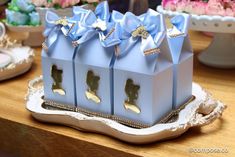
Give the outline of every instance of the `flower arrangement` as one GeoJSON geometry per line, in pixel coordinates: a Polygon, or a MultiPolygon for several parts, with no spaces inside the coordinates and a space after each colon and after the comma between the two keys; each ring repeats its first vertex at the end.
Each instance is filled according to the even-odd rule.
{"type": "Polygon", "coordinates": [[[183,12],[201,15],[211,15],[230,16],[235,16],[235,4],[234,0],[163,0],[162,3],[164,9],[169,10],[183,12]]]}
{"type": "Polygon", "coordinates": [[[40,19],[39,15],[35,10],[35,6],[29,1],[31,0],[13,0],[8,4],[8,8],[6,10],[6,22],[9,24],[16,26],[23,25],[27,25],[36,26],[40,25],[40,19]]]}
{"type": "Polygon", "coordinates": [[[86,3],[91,3],[95,5],[101,0],[31,0],[33,4],[37,7],[45,7],[49,8],[53,7],[57,9],[63,8],[67,8],[73,6],[86,3]]]}

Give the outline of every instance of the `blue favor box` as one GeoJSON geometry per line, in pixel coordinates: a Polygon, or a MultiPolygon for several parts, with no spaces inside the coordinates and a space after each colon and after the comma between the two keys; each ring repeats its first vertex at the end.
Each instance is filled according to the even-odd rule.
{"type": "Polygon", "coordinates": [[[84,12],[75,13],[77,9],[75,7],[73,11],[75,15],[71,18],[62,18],[58,16],[54,13],[49,11],[46,14],[46,28],[44,32],[44,35],[46,38],[45,42],[42,45],[43,48],[42,53],[42,63],[43,77],[44,87],[45,99],[54,101],[72,106],[76,106],[76,99],[75,78],[74,65],[73,61],[75,56],[75,48],[72,44],[73,39],[74,40],[73,36],[68,36],[68,32],[74,23],[78,22],[82,16],[86,13],[84,12]]]}
{"type": "Polygon", "coordinates": [[[120,23],[123,32],[119,33],[127,36],[120,36],[123,40],[119,46],[119,55],[114,64],[114,115],[142,123],[144,124],[153,125],[172,110],[173,70],[173,65],[167,39],[165,35],[166,29],[164,22],[163,16],[150,9],[147,13],[139,17],[137,17],[130,13],[127,13],[122,17],[120,13],[115,13],[114,21],[115,20],[120,23]],[[149,33],[146,37],[136,35],[130,33],[141,27],[144,26],[141,28],[149,33]],[[126,45],[130,45],[129,49],[126,49],[126,45]],[[160,49],[160,53],[156,51],[160,49]],[[153,54],[145,54],[149,52],[153,54]],[[130,46],[134,41],[135,43],[130,46]]]}
{"type": "Polygon", "coordinates": [[[75,106],[76,102],[75,93],[75,83],[74,72],[73,59],[75,55],[75,49],[72,45],[70,39],[65,36],[60,32],[58,32],[57,41],[49,48],[47,53],[44,49],[42,52],[42,63],[43,77],[44,87],[45,99],[52,100],[56,101],[57,102],[75,106]]]}
{"type": "Polygon", "coordinates": [[[113,89],[112,85],[113,77],[112,69],[114,57],[114,47],[104,48],[101,44],[97,34],[88,41],[79,46],[76,53],[75,60],[75,74],[76,78],[77,100],[78,107],[89,109],[92,111],[101,112],[108,114],[112,114],[113,98],[112,93],[113,89]]]}
{"type": "Polygon", "coordinates": [[[74,62],[75,62],[76,91],[77,102],[77,106],[83,108],[88,109],[95,112],[100,112],[108,114],[112,114],[113,112],[113,66],[115,59],[115,50],[114,45],[120,42],[120,41],[117,35],[114,31],[116,27],[115,23],[111,22],[109,8],[107,2],[103,2],[98,5],[94,12],[90,11],[82,19],[70,32],[79,38],[73,43],[78,45],[74,62]]]}
{"type": "Polygon", "coordinates": [[[192,97],[192,87],[193,65],[193,53],[190,42],[188,34],[188,30],[189,20],[190,16],[186,14],[184,15],[179,15],[172,18],[171,21],[173,28],[169,29],[167,33],[167,37],[169,44],[173,61],[174,65],[174,75],[173,102],[173,109],[177,109],[178,108],[186,102],[192,97]]]}
{"type": "Polygon", "coordinates": [[[43,43],[42,62],[45,99],[93,111],[89,113],[103,113],[111,117],[131,120],[140,124],[153,125],[174,109],[178,108],[192,97],[192,85],[193,55],[192,50],[187,32],[189,16],[185,15],[173,17],[171,21],[173,28],[167,30],[163,16],[155,11],[150,9],[144,14],[137,16],[129,12],[124,15],[114,10],[110,15],[108,2],[102,2],[96,7],[95,11],[86,10],[76,6],[73,10],[73,17],[67,17],[61,18],[51,12],[46,13],[46,28],[45,33],[46,41],[43,43]]]}

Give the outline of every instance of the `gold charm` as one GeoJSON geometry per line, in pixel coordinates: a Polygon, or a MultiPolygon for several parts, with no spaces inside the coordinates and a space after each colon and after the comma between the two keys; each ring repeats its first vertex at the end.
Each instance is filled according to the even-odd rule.
{"type": "Polygon", "coordinates": [[[100,78],[99,76],[94,76],[96,75],[92,72],[94,71],[89,70],[87,73],[86,84],[87,82],[88,89],[85,93],[87,99],[90,100],[91,100],[97,104],[101,102],[101,99],[97,96],[96,92],[97,92],[99,86],[99,82],[100,78]]]}
{"type": "Polygon", "coordinates": [[[140,108],[137,106],[136,101],[138,98],[138,92],[140,88],[140,86],[139,85],[135,85],[132,79],[128,79],[126,82],[125,88],[125,92],[127,96],[127,101],[126,99],[124,103],[124,107],[126,110],[130,110],[138,114],[141,112],[140,108]]]}
{"type": "Polygon", "coordinates": [[[107,28],[106,22],[99,19],[96,19],[98,20],[94,23],[92,25],[93,28],[98,29],[102,31],[105,31],[107,28]]]}
{"type": "Polygon", "coordinates": [[[52,91],[55,93],[57,93],[61,95],[65,95],[65,91],[62,87],[62,77],[63,71],[56,68],[58,67],[56,65],[52,65],[51,72],[51,76],[53,79],[52,91]]]}
{"type": "Polygon", "coordinates": [[[142,26],[138,27],[135,31],[132,32],[132,37],[142,37],[144,39],[148,39],[146,38],[150,35],[149,34],[146,30],[144,26],[142,26]]]}
{"type": "Polygon", "coordinates": [[[67,21],[66,17],[60,19],[54,22],[56,23],[54,24],[58,25],[67,26],[68,24],[68,19],[67,21]]]}

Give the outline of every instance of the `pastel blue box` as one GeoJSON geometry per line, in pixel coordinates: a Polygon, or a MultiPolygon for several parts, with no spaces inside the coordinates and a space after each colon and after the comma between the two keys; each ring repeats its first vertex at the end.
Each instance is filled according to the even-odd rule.
{"type": "MultiPolygon", "coordinates": [[[[76,52],[75,61],[74,59],[75,65],[76,86],[77,94],[76,92],[77,100],[77,106],[83,108],[88,109],[92,111],[105,113],[108,114],[112,114],[113,99],[112,90],[113,92],[112,84],[112,80],[113,76],[112,73],[112,69],[114,57],[114,47],[104,48],[101,44],[99,39],[98,34],[79,46],[76,52]],[[94,76],[99,78],[98,83],[97,81],[98,86],[97,90],[96,95],[101,101],[98,103],[92,99],[88,99],[86,92],[90,89],[87,82],[88,72],[92,72],[94,76]]],[[[91,83],[95,83],[92,80],[91,83]]]]}
{"type": "Polygon", "coordinates": [[[61,103],[70,105],[75,106],[76,102],[75,92],[75,88],[73,60],[75,53],[75,49],[72,45],[70,39],[65,36],[60,32],[59,32],[57,40],[55,44],[49,48],[48,52],[42,51],[42,62],[43,76],[45,99],[50,100],[61,103]],[[61,87],[62,91],[62,93],[58,90],[60,89],[55,90],[51,89],[55,86],[56,81],[58,81],[61,87]],[[53,79],[53,75],[55,75],[54,77],[53,79]]]}
{"type": "Polygon", "coordinates": [[[167,36],[168,38],[169,45],[174,65],[174,78],[173,99],[173,109],[177,109],[178,108],[186,102],[192,97],[192,86],[193,66],[193,51],[190,42],[189,36],[187,35],[188,19],[189,17],[185,15],[186,16],[182,16],[179,18],[184,19],[181,23],[180,22],[182,29],[183,27],[182,32],[184,32],[184,35],[182,35],[174,37],[167,36]]]}
{"type": "Polygon", "coordinates": [[[122,117],[145,124],[149,125],[153,125],[158,121],[165,115],[169,113],[172,109],[173,69],[173,65],[170,57],[170,53],[166,37],[160,47],[162,53],[156,55],[144,56],[140,50],[140,41],[122,58],[117,58],[114,65],[114,115],[122,117]],[[139,109],[139,113],[134,112],[123,105],[128,99],[127,95],[125,91],[125,87],[128,79],[133,81],[133,84],[139,86],[138,98],[136,101],[136,105],[139,109]]]}

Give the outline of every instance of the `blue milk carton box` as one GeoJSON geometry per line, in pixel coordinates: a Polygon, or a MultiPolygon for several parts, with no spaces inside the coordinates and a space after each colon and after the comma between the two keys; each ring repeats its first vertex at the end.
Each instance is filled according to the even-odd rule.
{"type": "Polygon", "coordinates": [[[96,8],[94,12],[90,11],[87,14],[74,28],[71,32],[80,37],[78,40],[74,41],[74,44],[78,46],[75,57],[75,68],[76,88],[77,106],[84,109],[89,109],[90,111],[106,113],[107,114],[112,114],[113,99],[112,94],[113,88],[112,84],[113,74],[112,68],[114,61],[115,57],[114,52],[115,50],[114,45],[119,44],[119,39],[115,37],[114,31],[115,27],[115,23],[110,22],[110,15],[108,6],[108,2],[101,2],[96,8]]]}
{"type": "Polygon", "coordinates": [[[58,17],[55,13],[51,12],[46,12],[46,28],[43,35],[47,38],[43,44],[42,57],[43,81],[44,83],[44,89],[45,99],[50,100],[57,102],[74,106],[76,105],[75,88],[73,59],[75,55],[75,49],[72,45],[72,38],[68,36],[65,31],[67,27],[67,29],[74,23],[80,19],[80,15],[76,15],[72,18],[62,18],[58,17]]]}
{"type": "Polygon", "coordinates": [[[120,30],[119,28],[121,42],[117,48],[117,53],[116,51],[117,58],[114,64],[114,108],[114,115],[147,125],[153,125],[172,110],[173,70],[173,65],[166,36],[166,29],[163,16],[153,10],[149,9],[148,12],[138,17],[129,12],[124,15],[118,12],[113,12],[112,17],[113,20],[120,24],[120,30]]]}
{"type": "Polygon", "coordinates": [[[182,15],[179,15],[174,17],[170,20],[172,24],[172,28],[168,29],[167,33],[167,37],[169,44],[173,61],[174,65],[174,76],[173,101],[173,108],[176,109],[178,108],[186,102],[192,97],[192,86],[193,64],[193,53],[190,42],[188,34],[188,30],[189,20],[190,16],[186,14],[182,15]]]}

